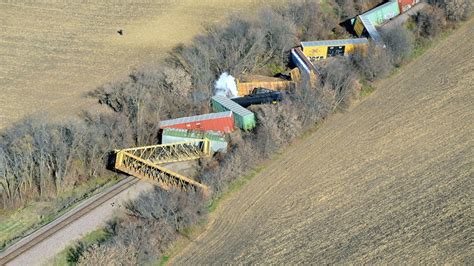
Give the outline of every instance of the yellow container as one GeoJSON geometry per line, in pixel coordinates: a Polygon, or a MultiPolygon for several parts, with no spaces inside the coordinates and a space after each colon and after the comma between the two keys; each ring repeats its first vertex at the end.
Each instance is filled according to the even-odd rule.
{"type": "Polygon", "coordinates": [[[359,38],[362,34],[364,30],[364,26],[360,18],[360,16],[357,16],[356,21],[354,25],[354,30],[358,37],[359,35],[359,38]]]}
{"type": "Polygon", "coordinates": [[[347,56],[355,53],[356,49],[359,48],[366,50],[368,46],[368,40],[365,38],[359,38],[355,39],[328,40],[324,41],[301,42],[301,46],[303,51],[303,54],[313,62],[330,57],[337,56],[347,56]]]}

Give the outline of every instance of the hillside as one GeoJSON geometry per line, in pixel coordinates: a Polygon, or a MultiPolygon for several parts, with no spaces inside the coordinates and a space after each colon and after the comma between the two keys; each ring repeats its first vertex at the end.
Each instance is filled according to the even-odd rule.
{"type": "Polygon", "coordinates": [[[312,135],[294,144],[238,192],[219,206],[205,232],[177,256],[171,263],[195,265],[236,263],[240,264],[345,263],[455,263],[473,261],[472,238],[474,234],[472,215],[472,186],[474,163],[474,108],[474,43],[470,41],[474,36],[474,21],[472,19],[454,33],[396,74],[377,85],[378,90],[353,110],[347,113],[334,115],[312,135]]]}
{"type": "Polygon", "coordinates": [[[46,1],[18,3],[14,1],[0,3],[2,29],[0,33],[0,86],[2,93],[0,100],[0,129],[30,114],[46,112],[57,118],[64,118],[76,113],[83,108],[89,109],[94,100],[83,98],[84,94],[107,82],[117,81],[129,74],[132,69],[157,64],[176,44],[189,42],[193,36],[202,32],[204,24],[216,24],[231,13],[246,10],[255,10],[255,6],[269,3],[269,1],[240,0],[234,1],[201,1],[185,0],[175,1],[160,0],[135,3],[131,1],[120,1],[116,3],[64,3],[60,1],[46,1]],[[117,33],[118,29],[123,29],[123,36],[117,33]]]}

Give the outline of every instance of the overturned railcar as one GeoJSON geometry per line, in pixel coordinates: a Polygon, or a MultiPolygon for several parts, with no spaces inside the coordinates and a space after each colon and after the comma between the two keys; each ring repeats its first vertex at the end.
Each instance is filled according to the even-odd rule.
{"type": "Polygon", "coordinates": [[[182,142],[186,142],[198,139],[207,139],[210,143],[210,147],[213,152],[227,152],[228,141],[225,133],[220,132],[216,131],[207,131],[193,130],[183,129],[169,128],[165,128],[162,132],[162,144],[170,144],[182,142]]]}
{"type": "Polygon", "coordinates": [[[309,80],[315,80],[319,75],[320,77],[320,73],[319,69],[314,66],[304,54],[299,46],[291,50],[291,57],[292,61],[299,70],[300,75],[304,77],[309,80]]]}
{"type": "Polygon", "coordinates": [[[329,40],[319,41],[301,42],[301,46],[303,54],[312,62],[313,62],[330,57],[339,56],[347,56],[355,53],[356,49],[362,49],[366,50],[368,46],[368,40],[365,38],[358,38],[356,39],[349,39],[329,40]]]}
{"type": "Polygon", "coordinates": [[[268,89],[262,88],[256,88],[252,93],[246,96],[242,97],[232,98],[231,100],[235,102],[245,108],[250,106],[253,105],[268,104],[273,103],[273,104],[279,102],[283,100],[283,93],[280,91],[273,91],[268,89]]]}
{"type": "Polygon", "coordinates": [[[234,131],[234,120],[232,112],[228,110],[224,110],[224,112],[213,113],[209,114],[199,115],[187,117],[183,117],[169,120],[164,120],[159,123],[160,129],[169,128],[175,128],[186,129],[210,131],[219,131],[227,133],[234,131]]]}
{"type": "Polygon", "coordinates": [[[255,114],[231,100],[221,95],[217,95],[212,97],[211,101],[212,109],[216,112],[231,111],[233,115],[234,119],[235,126],[240,128],[244,130],[249,130],[253,129],[256,125],[256,121],[255,114]]]}
{"type": "Polygon", "coordinates": [[[418,3],[419,3],[420,0],[398,0],[398,2],[400,13],[403,13],[407,11],[412,8],[412,7],[418,3]]]}
{"type": "Polygon", "coordinates": [[[354,19],[352,24],[355,32],[358,36],[362,36],[366,31],[377,43],[377,37],[378,38],[375,27],[379,26],[391,19],[399,15],[400,11],[399,2],[396,0],[392,0],[384,4],[374,8],[358,16],[354,19]]]}

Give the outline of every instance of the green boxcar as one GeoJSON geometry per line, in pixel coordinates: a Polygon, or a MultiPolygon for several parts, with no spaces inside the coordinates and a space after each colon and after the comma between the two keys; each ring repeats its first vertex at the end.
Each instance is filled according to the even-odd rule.
{"type": "Polygon", "coordinates": [[[190,141],[196,139],[208,139],[210,142],[210,147],[212,151],[216,152],[218,151],[223,152],[227,151],[228,142],[225,134],[221,132],[211,131],[203,131],[182,129],[168,128],[164,128],[162,134],[162,144],[171,144],[173,143],[190,141]]]}
{"type": "Polygon", "coordinates": [[[399,6],[397,1],[390,1],[386,3],[373,9],[368,11],[361,15],[362,16],[369,20],[374,26],[378,26],[389,20],[394,17],[400,14],[400,11],[399,6]]]}
{"type": "Polygon", "coordinates": [[[233,113],[235,126],[240,128],[244,130],[249,130],[253,129],[256,125],[256,121],[254,113],[250,111],[231,100],[226,97],[219,95],[215,95],[217,96],[212,97],[211,102],[213,110],[216,112],[232,111],[233,113]]]}

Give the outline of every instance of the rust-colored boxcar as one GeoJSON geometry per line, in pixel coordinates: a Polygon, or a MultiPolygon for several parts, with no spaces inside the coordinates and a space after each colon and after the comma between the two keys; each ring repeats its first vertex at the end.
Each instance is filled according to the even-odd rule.
{"type": "Polygon", "coordinates": [[[418,0],[398,0],[398,2],[399,8],[401,13],[403,13],[407,11],[411,8],[420,1],[418,0]]]}
{"type": "Polygon", "coordinates": [[[184,117],[175,119],[160,121],[160,129],[169,128],[186,129],[193,130],[212,131],[216,131],[228,133],[234,131],[234,120],[233,115],[231,111],[224,112],[214,113],[188,117],[184,117]]]}

